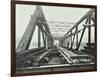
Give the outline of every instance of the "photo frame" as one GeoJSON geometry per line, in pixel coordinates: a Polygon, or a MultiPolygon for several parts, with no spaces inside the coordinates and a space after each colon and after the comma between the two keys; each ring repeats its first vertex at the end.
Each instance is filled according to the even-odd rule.
{"type": "Polygon", "coordinates": [[[97,20],[97,6],[95,5],[88,5],[74,4],[54,3],[44,2],[24,1],[20,1],[12,0],[11,3],[11,76],[21,76],[36,75],[49,74],[68,73],[96,71],[97,69],[97,20]]]}

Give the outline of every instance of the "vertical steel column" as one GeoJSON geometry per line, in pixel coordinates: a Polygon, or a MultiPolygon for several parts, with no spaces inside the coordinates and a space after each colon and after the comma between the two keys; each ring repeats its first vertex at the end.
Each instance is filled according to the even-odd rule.
{"type": "Polygon", "coordinates": [[[71,42],[71,44],[70,49],[72,45],[72,30],[70,36],[71,42]]]}
{"type": "Polygon", "coordinates": [[[44,47],[46,47],[46,43],[45,34],[42,30],[42,35],[43,39],[44,47]]]}
{"type": "Polygon", "coordinates": [[[40,27],[38,25],[38,47],[42,46],[41,45],[41,38],[40,27]]]}
{"type": "Polygon", "coordinates": [[[78,25],[76,28],[76,50],[78,47],[78,25]]]}
{"type": "Polygon", "coordinates": [[[45,34],[45,37],[46,47],[48,50],[48,41],[47,40],[48,38],[45,34]]]}
{"type": "MultiPolygon", "coordinates": [[[[91,27],[89,25],[88,30],[88,42],[90,45],[91,41],[91,27]]],[[[88,23],[91,24],[91,16],[90,14],[88,23]]]]}
{"type": "Polygon", "coordinates": [[[67,44],[69,49],[70,40],[70,37],[68,37],[68,43],[67,44]]]}
{"type": "MultiPolygon", "coordinates": [[[[75,38],[75,34],[74,34],[72,43],[71,48],[72,50],[74,42],[75,38]]],[[[76,31],[75,30],[75,32],[76,32],[76,31]]]]}
{"type": "MultiPolygon", "coordinates": [[[[84,26],[83,31],[80,38],[77,49],[78,51],[80,46],[84,33],[86,28],[86,26],[84,26]]],[[[88,17],[85,23],[86,25],[88,21],[88,20],[88,17]]]]}

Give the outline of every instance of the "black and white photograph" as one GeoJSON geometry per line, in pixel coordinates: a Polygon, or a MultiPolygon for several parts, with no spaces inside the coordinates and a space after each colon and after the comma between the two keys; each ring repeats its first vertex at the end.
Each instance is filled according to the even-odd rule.
{"type": "Polygon", "coordinates": [[[26,4],[16,4],[15,7],[15,39],[16,67],[16,72],[17,74],[30,73],[36,74],[62,72],[69,72],[86,71],[90,70],[89,71],[96,69],[96,11],[95,7],[91,7],[91,6],[86,7],[85,5],[81,7],[78,6],[74,7],[76,5],[72,6],[65,6],[57,5],[57,6],[52,3],[48,5],[44,3],[46,5],[44,5],[40,3],[34,4],[34,3],[30,5],[26,4]]]}

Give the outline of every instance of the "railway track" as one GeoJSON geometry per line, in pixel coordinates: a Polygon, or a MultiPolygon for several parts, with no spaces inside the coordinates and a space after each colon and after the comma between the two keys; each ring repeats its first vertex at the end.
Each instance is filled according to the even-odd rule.
{"type": "Polygon", "coordinates": [[[30,51],[30,54],[29,52],[27,53],[26,51],[26,54],[24,53],[19,54],[18,57],[20,58],[17,58],[17,64],[19,61],[19,65],[18,63],[17,66],[18,68],[19,66],[23,68],[23,67],[27,67],[32,66],[30,67],[45,66],[52,66],[55,65],[53,66],[57,65],[59,66],[60,65],[64,65],[62,64],[69,65],[67,66],[82,64],[80,65],[84,64],[83,65],[87,64],[91,64],[95,63],[93,62],[91,57],[88,56],[90,55],[83,55],[85,54],[81,55],[83,54],[79,55],[79,54],[73,52],[61,47],[57,46],[54,47],[50,49],[41,49],[37,51],[30,51]]]}
{"type": "Polygon", "coordinates": [[[94,65],[95,64],[92,59],[92,58],[85,54],[81,55],[83,54],[78,54],[73,52],[61,47],[57,46],[54,47],[50,49],[46,49],[44,48],[37,51],[37,50],[24,53],[22,53],[19,55],[16,56],[22,56],[17,59],[15,60],[17,60],[21,63],[15,65],[18,65],[16,66],[17,68],[16,67],[17,72],[15,73],[27,72],[25,73],[32,72],[48,72],[59,71],[63,70],[61,71],[68,71],[76,69],[75,70],[81,69],[94,68],[95,68],[94,65]]]}

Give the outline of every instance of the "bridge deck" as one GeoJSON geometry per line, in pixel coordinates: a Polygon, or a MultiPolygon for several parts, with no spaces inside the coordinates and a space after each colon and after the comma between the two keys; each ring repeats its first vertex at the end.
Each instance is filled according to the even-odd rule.
{"type": "MultiPolygon", "coordinates": [[[[46,50],[44,50],[44,53],[42,49],[41,51],[43,52],[40,53],[40,50],[38,55],[38,51],[34,51],[37,52],[37,55],[34,55],[32,56],[32,52],[29,54],[29,52],[24,58],[24,55],[19,57],[19,62],[23,64],[21,66],[20,63],[18,67],[17,65],[18,69],[20,65],[20,68],[25,68],[32,67],[36,68],[34,67],[38,68],[37,67],[41,68],[42,66],[45,67],[50,67],[61,66],[65,65],[63,66],[68,66],[72,67],[70,66],[85,65],[90,65],[95,63],[93,62],[92,58],[87,55],[82,54],[84,55],[79,55],[73,52],[59,46],[54,46],[56,47],[46,50]],[[26,62],[25,64],[23,63],[26,62]],[[30,55],[31,55],[30,57],[29,55],[30,55]],[[34,58],[34,62],[33,60],[34,58]],[[22,66],[24,67],[21,67],[22,66]]],[[[20,55],[19,53],[18,55],[20,55]]]]}

